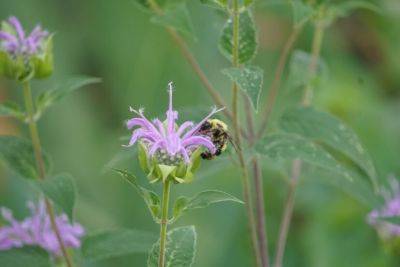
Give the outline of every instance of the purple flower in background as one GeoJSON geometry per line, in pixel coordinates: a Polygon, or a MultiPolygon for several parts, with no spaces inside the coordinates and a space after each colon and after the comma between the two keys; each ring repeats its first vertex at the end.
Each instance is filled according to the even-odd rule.
{"type": "Polygon", "coordinates": [[[374,210],[369,213],[367,219],[368,223],[373,226],[376,227],[379,232],[383,238],[387,238],[396,237],[400,236],[400,226],[383,220],[386,217],[400,217],[400,186],[399,181],[392,177],[390,180],[390,191],[383,189],[381,193],[385,200],[383,207],[374,210]]]}
{"type": "Polygon", "coordinates": [[[131,108],[129,109],[139,116],[126,121],[128,129],[134,129],[128,147],[139,141],[145,146],[150,157],[155,156],[159,163],[167,165],[179,165],[182,161],[190,164],[190,156],[193,151],[200,147],[204,147],[213,153],[215,152],[215,147],[208,137],[200,134],[198,131],[201,125],[213,115],[219,111],[215,108],[199,123],[195,125],[192,121],[186,121],[179,126],[175,123],[178,118],[178,112],[174,110],[172,105],[173,93],[172,82],[168,83],[169,105],[166,115],[166,120],[163,122],[157,118],[152,121],[148,120],[143,114],[143,109],[135,110],[131,108]]]}
{"type": "MultiPolygon", "coordinates": [[[[44,200],[41,200],[36,207],[32,202],[27,203],[31,213],[31,217],[27,217],[22,221],[17,221],[13,216],[11,211],[5,208],[1,208],[2,217],[10,224],[0,228],[0,250],[8,250],[8,249],[21,247],[27,245],[34,245],[39,246],[55,256],[61,256],[61,251],[56,236],[51,227],[50,219],[46,211],[44,200]]],[[[56,223],[57,225],[64,243],[68,247],[75,248],[80,247],[81,243],[80,239],[84,234],[84,229],[80,224],[76,223],[71,224],[65,214],[56,217],[56,223]]]]}
{"type": "Polygon", "coordinates": [[[19,20],[15,17],[10,17],[4,24],[8,27],[4,27],[0,32],[0,49],[5,51],[13,56],[18,55],[30,56],[40,54],[44,49],[44,42],[49,35],[48,31],[42,30],[40,25],[36,26],[30,34],[27,36],[19,20]]]}

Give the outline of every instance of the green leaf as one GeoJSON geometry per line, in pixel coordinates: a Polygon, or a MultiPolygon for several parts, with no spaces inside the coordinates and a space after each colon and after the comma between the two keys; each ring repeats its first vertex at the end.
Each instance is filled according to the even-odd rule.
{"type": "Polygon", "coordinates": [[[326,79],[328,71],[326,66],[324,62],[319,58],[317,65],[316,74],[311,76],[310,72],[308,70],[311,62],[311,58],[312,58],[310,54],[304,51],[297,50],[294,51],[289,64],[289,75],[288,77],[289,85],[293,87],[303,87],[307,85],[312,84],[316,87],[322,80],[326,79]]]}
{"type": "Polygon", "coordinates": [[[353,0],[348,0],[343,2],[335,4],[331,6],[332,11],[330,11],[334,13],[335,18],[340,17],[344,17],[348,16],[355,10],[360,9],[364,9],[372,11],[379,13],[381,12],[380,8],[374,4],[368,1],[361,1],[357,0],[351,1],[353,0]]]}
{"type": "Polygon", "coordinates": [[[35,120],[39,119],[44,112],[51,106],[57,102],[61,100],[66,96],[78,89],[90,84],[98,83],[102,80],[94,77],[82,76],[76,76],[69,79],[62,83],[54,89],[49,90],[45,91],[38,96],[36,100],[36,105],[37,111],[35,115],[35,120]]]}
{"type": "Polygon", "coordinates": [[[251,101],[253,107],[256,113],[258,110],[258,106],[262,88],[263,82],[263,70],[256,66],[247,66],[243,68],[232,68],[224,69],[222,72],[230,78],[234,82],[236,82],[241,90],[244,91],[251,101]]]}
{"type": "Polygon", "coordinates": [[[292,161],[296,159],[300,159],[304,162],[332,171],[341,175],[350,180],[352,179],[348,171],[344,167],[340,165],[338,161],[325,150],[311,141],[300,136],[292,134],[281,133],[279,134],[272,134],[261,139],[256,145],[256,151],[261,154],[277,161],[292,161]]]}
{"type": "Polygon", "coordinates": [[[7,101],[5,102],[0,104],[0,116],[11,116],[23,121],[25,120],[25,114],[21,107],[16,103],[15,102],[7,101]]]}
{"type": "MultiPolygon", "coordinates": [[[[9,167],[13,171],[20,176],[27,179],[39,179],[39,174],[37,170],[36,163],[34,156],[33,148],[31,142],[25,139],[14,136],[0,136],[0,157],[9,167]]],[[[46,153],[42,151],[42,156],[44,160],[45,167],[46,171],[50,169],[50,161],[46,153]]]]}
{"type": "Polygon", "coordinates": [[[207,207],[212,204],[222,202],[229,202],[227,201],[235,202],[243,204],[241,200],[225,192],[217,190],[208,190],[199,193],[193,197],[189,199],[185,197],[181,197],[176,200],[174,205],[172,222],[176,221],[185,211],[196,209],[203,208],[207,207]]]}
{"type": "Polygon", "coordinates": [[[83,257],[87,260],[94,261],[117,257],[134,253],[146,253],[150,249],[158,237],[152,233],[144,231],[125,229],[119,229],[117,230],[111,230],[89,235],[84,238],[82,246],[82,251],[83,257]]]}
{"type": "Polygon", "coordinates": [[[310,5],[306,3],[305,3],[301,0],[293,0],[290,2],[292,6],[293,19],[294,27],[298,27],[302,25],[312,18],[312,17],[315,13],[315,12],[314,8],[310,5]]]}
{"type": "MultiPolygon", "coordinates": [[[[190,267],[194,262],[195,253],[196,247],[196,232],[194,226],[186,226],[173,229],[167,233],[166,247],[165,258],[165,267],[190,267]]],[[[148,262],[148,267],[158,267],[158,263],[160,242],[158,241],[152,248],[149,253],[148,262]]]]}
{"type": "Polygon", "coordinates": [[[75,205],[76,195],[76,190],[75,185],[73,179],[70,175],[66,174],[59,174],[45,179],[41,181],[38,181],[34,184],[50,199],[61,209],[66,213],[72,221],[73,215],[73,210],[75,205]]]}
{"type": "Polygon", "coordinates": [[[381,217],[380,219],[386,222],[398,225],[400,226],[400,216],[393,216],[391,217],[381,217]]]}
{"type": "Polygon", "coordinates": [[[200,0],[201,3],[206,5],[212,8],[220,9],[225,10],[226,10],[228,5],[228,1],[226,0],[200,0]]]}
{"type": "Polygon", "coordinates": [[[196,39],[194,34],[193,25],[191,20],[190,15],[185,3],[180,4],[168,7],[162,15],[157,15],[152,17],[151,20],[153,23],[164,26],[168,26],[173,28],[187,37],[191,38],[196,39]]]}
{"type": "Polygon", "coordinates": [[[148,208],[151,213],[154,220],[157,224],[160,220],[161,202],[159,197],[156,193],[138,185],[137,180],[137,178],[132,174],[126,171],[117,169],[113,169],[122,176],[128,183],[136,189],[139,194],[144,200],[148,208]]]}
{"type": "MultiPolygon", "coordinates": [[[[256,54],[257,45],[257,41],[255,25],[251,13],[247,10],[241,13],[240,12],[239,23],[239,63],[241,64],[249,62],[256,54]]],[[[232,61],[233,41],[233,22],[231,17],[225,24],[222,31],[219,42],[219,48],[222,54],[232,61]]]]}
{"type": "Polygon", "coordinates": [[[23,247],[0,251],[0,266],[9,267],[51,267],[50,259],[48,253],[40,247],[27,246],[23,247]]]}
{"type": "Polygon", "coordinates": [[[313,108],[298,107],[296,108],[290,109],[284,113],[280,121],[280,126],[285,132],[297,134],[314,141],[318,142],[322,142],[328,145],[332,148],[342,153],[348,157],[362,169],[371,179],[374,185],[377,185],[376,176],[376,172],[374,166],[370,157],[362,145],[361,142],[353,130],[348,127],[338,119],[325,112],[318,111],[313,108]]]}

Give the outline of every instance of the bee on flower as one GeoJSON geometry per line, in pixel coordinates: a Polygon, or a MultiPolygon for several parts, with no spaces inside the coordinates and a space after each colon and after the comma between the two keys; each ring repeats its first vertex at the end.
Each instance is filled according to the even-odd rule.
{"type": "Polygon", "coordinates": [[[197,168],[203,152],[207,151],[210,153],[215,154],[217,150],[216,146],[208,135],[204,134],[200,131],[202,125],[218,112],[223,109],[214,108],[203,120],[196,124],[190,121],[186,121],[179,125],[177,124],[178,112],[173,109],[173,86],[171,81],[168,85],[169,103],[164,122],[157,118],[151,121],[144,116],[143,109],[136,110],[132,108],[129,109],[138,116],[126,121],[127,128],[133,131],[128,147],[133,145],[139,142],[139,161],[141,166],[151,179],[152,183],[160,180],[165,181],[168,177],[172,177],[174,181],[179,183],[188,182],[197,168]]]}

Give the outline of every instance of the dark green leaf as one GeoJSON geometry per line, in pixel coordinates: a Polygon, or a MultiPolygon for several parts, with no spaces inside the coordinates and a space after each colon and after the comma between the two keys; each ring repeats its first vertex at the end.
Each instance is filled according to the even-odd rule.
{"type": "Polygon", "coordinates": [[[52,266],[50,260],[48,253],[44,250],[42,248],[36,247],[25,246],[25,247],[6,250],[0,251],[0,266],[9,267],[48,267],[52,266]]]}
{"type": "Polygon", "coordinates": [[[258,111],[258,106],[262,88],[263,82],[263,70],[256,66],[247,66],[243,68],[234,68],[224,69],[223,72],[225,74],[234,82],[236,82],[241,90],[244,91],[251,101],[253,107],[256,112],[258,111]]]}
{"type": "Polygon", "coordinates": [[[343,2],[335,4],[331,6],[332,12],[333,12],[335,17],[345,17],[349,15],[355,10],[360,9],[364,9],[373,11],[379,13],[381,12],[380,8],[378,7],[374,4],[368,1],[352,0],[348,0],[343,2]]]}
{"type": "Polygon", "coordinates": [[[400,216],[393,216],[391,217],[381,217],[380,219],[386,222],[398,225],[400,226],[400,216]]]}
{"type": "MultiPolygon", "coordinates": [[[[165,258],[165,267],[190,267],[194,262],[195,253],[196,247],[196,232],[194,226],[187,226],[183,227],[176,228],[168,232],[167,236],[165,258]]],[[[160,245],[158,241],[152,248],[149,253],[148,262],[148,267],[158,267],[159,250],[160,245]]]]}
{"type": "Polygon", "coordinates": [[[78,77],[73,77],[60,84],[57,88],[45,91],[39,95],[36,100],[36,104],[37,112],[35,116],[36,121],[43,113],[46,110],[55,103],[61,100],[68,95],[74,91],[87,85],[95,83],[99,83],[102,79],[92,77],[82,76],[76,76],[78,77]]]}
{"type": "Polygon", "coordinates": [[[146,253],[150,249],[157,238],[154,234],[144,231],[125,229],[114,230],[104,231],[99,233],[86,236],[83,241],[82,250],[83,257],[88,260],[93,260],[93,261],[106,259],[125,255],[135,253],[146,253]]]}
{"type": "Polygon", "coordinates": [[[157,15],[152,17],[151,21],[156,24],[164,26],[168,26],[173,28],[187,37],[195,39],[192,22],[191,23],[190,15],[188,11],[185,3],[182,4],[171,6],[165,10],[165,12],[161,15],[157,15]]]}
{"type": "MultiPolygon", "coordinates": [[[[250,61],[256,54],[257,44],[256,31],[253,19],[250,12],[247,10],[241,13],[240,12],[239,23],[239,63],[242,64],[250,61]]],[[[233,41],[233,22],[231,17],[225,24],[223,28],[221,36],[219,42],[219,47],[222,54],[232,61],[233,41]]]]}
{"type": "Polygon", "coordinates": [[[274,160],[279,161],[292,161],[296,159],[300,159],[305,162],[337,173],[351,180],[351,176],[345,168],[339,164],[337,160],[322,148],[311,141],[298,135],[290,134],[273,134],[263,138],[257,143],[256,148],[257,152],[274,160]]]}
{"type": "MultiPolygon", "coordinates": [[[[25,139],[14,136],[0,136],[0,157],[15,173],[24,178],[29,179],[39,179],[39,174],[37,168],[36,161],[34,157],[33,146],[32,148],[31,142],[25,139]]],[[[46,171],[50,169],[50,162],[48,157],[46,153],[42,152],[42,156],[44,160],[45,167],[46,171]]]]}
{"type": "Polygon", "coordinates": [[[153,219],[157,222],[160,220],[161,202],[158,195],[156,193],[138,185],[137,180],[137,178],[132,174],[126,171],[117,169],[113,169],[118,173],[131,185],[136,189],[139,194],[144,200],[148,208],[152,215],[153,219]]]}
{"type": "Polygon", "coordinates": [[[322,142],[330,146],[334,149],[344,154],[357,164],[368,175],[376,186],[376,173],[371,158],[365,150],[356,134],[342,122],[338,119],[325,112],[318,111],[312,108],[299,107],[286,111],[283,115],[280,121],[280,126],[285,132],[297,134],[314,141],[318,142],[322,142]]]}
{"type": "Polygon", "coordinates": [[[76,192],[75,185],[73,179],[70,175],[66,174],[59,174],[45,179],[41,181],[38,181],[34,184],[50,199],[61,209],[66,213],[72,221],[73,215],[73,211],[75,204],[76,196],[76,192]]]}
{"type": "Polygon", "coordinates": [[[193,197],[189,199],[185,197],[181,197],[176,200],[174,205],[173,212],[173,217],[172,222],[176,221],[184,212],[195,209],[207,207],[212,204],[222,202],[229,202],[227,201],[235,202],[243,204],[241,200],[229,194],[222,191],[216,190],[208,190],[199,193],[193,197]]]}
{"type": "Polygon", "coordinates": [[[5,102],[0,104],[0,116],[11,116],[23,121],[25,120],[25,114],[21,107],[16,103],[7,101],[5,102]]]}

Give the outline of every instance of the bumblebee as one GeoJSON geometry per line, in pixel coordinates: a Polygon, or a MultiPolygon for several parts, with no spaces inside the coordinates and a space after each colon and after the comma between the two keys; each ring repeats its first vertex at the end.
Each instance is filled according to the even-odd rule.
{"type": "Polygon", "coordinates": [[[225,123],[220,120],[216,119],[209,119],[200,126],[199,133],[203,135],[208,136],[216,148],[215,154],[210,152],[211,151],[206,151],[201,154],[201,157],[204,159],[210,160],[214,158],[219,155],[226,150],[228,141],[233,144],[232,139],[228,132],[228,127],[225,123]]]}

